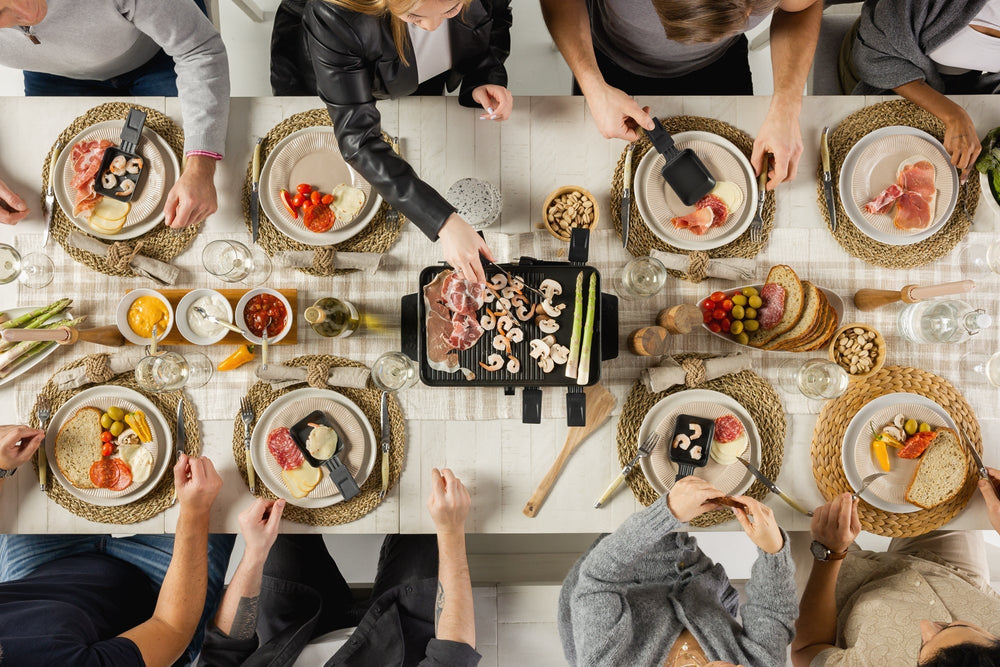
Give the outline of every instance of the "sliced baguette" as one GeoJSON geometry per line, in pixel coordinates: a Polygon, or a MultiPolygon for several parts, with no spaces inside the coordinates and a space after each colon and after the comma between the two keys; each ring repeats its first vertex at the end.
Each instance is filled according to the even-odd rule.
{"type": "Polygon", "coordinates": [[[802,314],[805,297],[802,283],[792,269],[786,265],[777,265],[771,268],[765,281],[765,285],[773,283],[780,285],[785,291],[785,301],[783,315],[776,325],[768,330],[760,328],[750,336],[750,345],[756,347],[762,347],[778,336],[788,331],[796,325],[802,314]]]}
{"type": "Polygon", "coordinates": [[[101,458],[101,434],[103,429],[100,422],[102,413],[98,408],[85,407],[78,410],[60,429],[56,437],[54,448],[56,463],[67,480],[76,487],[85,489],[96,488],[90,479],[90,469],[93,463],[101,458]]]}
{"type": "Polygon", "coordinates": [[[804,296],[802,315],[794,326],[786,332],[776,337],[761,347],[766,350],[782,350],[789,346],[793,347],[809,334],[814,331],[818,322],[822,321],[825,315],[824,302],[821,292],[810,281],[802,281],[804,296]]]}
{"type": "Polygon", "coordinates": [[[954,498],[962,489],[967,479],[970,457],[955,431],[948,428],[941,428],[923,454],[905,494],[906,501],[928,510],[954,498]]]}

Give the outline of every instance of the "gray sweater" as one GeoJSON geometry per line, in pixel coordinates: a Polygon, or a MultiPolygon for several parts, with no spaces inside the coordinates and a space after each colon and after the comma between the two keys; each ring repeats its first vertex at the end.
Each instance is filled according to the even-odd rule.
{"type": "Polygon", "coordinates": [[[174,59],[185,130],[185,152],[196,150],[224,154],[229,108],[230,84],[226,50],[218,32],[192,0],[48,0],[48,12],[42,21],[31,29],[41,43],[33,44],[18,28],[0,29],[0,64],[18,69],[48,73],[75,79],[103,80],[124,74],[144,64],[161,48],[174,59]]]}
{"type": "MultiPolygon", "coordinates": [[[[914,81],[923,81],[940,92],[946,92],[944,82],[929,54],[969,23],[985,4],[987,0],[867,0],[862,8],[857,35],[853,45],[853,63],[860,82],[852,92],[856,94],[875,94],[890,90],[914,81]]],[[[982,77],[981,92],[992,93],[1000,92],[1000,75],[993,74],[982,77]]]]}
{"type": "Polygon", "coordinates": [[[672,515],[664,497],[628,519],[613,534],[600,538],[578,561],[563,583],[559,604],[559,632],[569,665],[642,667],[663,664],[673,644],[685,627],[695,636],[709,660],[723,660],[748,667],[784,665],[798,611],[794,575],[787,534],[781,551],[773,555],[759,550],[747,587],[748,602],[739,610],[738,598],[721,565],[714,564],[698,547],[695,538],[683,532],[672,532],[683,525],[672,515]],[[735,619],[738,611],[742,615],[743,626],[735,619]]]}

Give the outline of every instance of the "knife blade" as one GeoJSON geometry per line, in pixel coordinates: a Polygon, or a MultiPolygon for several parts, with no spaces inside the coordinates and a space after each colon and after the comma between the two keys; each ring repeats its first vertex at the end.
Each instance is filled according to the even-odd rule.
{"type": "Polygon", "coordinates": [[[383,391],[381,395],[381,439],[382,459],[381,463],[382,473],[382,485],[381,489],[380,500],[383,499],[387,492],[389,481],[389,455],[391,436],[388,409],[388,402],[389,392],[383,391]]]}
{"type": "Polygon", "coordinates": [[[252,178],[252,188],[250,204],[251,234],[253,243],[257,243],[259,232],[259,191],[260,169],[261,145],[264,137],[260,137],[256,142],[253,153],[252,178]]]}
{"type": "MultiPolygon", "coordinates": [[[[509,272],[494,262],[487,259],[481,255],[481,257],[485,263],[498,270],[506,276],[509,284],[514,282],[514,276],[509,272]]],[[[539,290],[525,283],[523,283],[524,288],[533,292],[540,296],[544,299],[546,295],[539,290]]]]}
{"type": "Polygon", "coordinates": [[[741,457],[736,457],[747,469],[752,475],[773,493],[779,497],[792,508],[801,513],[807,516],[813,516],[813,512],[806,510],[803,506],[786,494],[773,482],[768,478],[758,469],[747,460],[741,457]]]}
{"type": "Polygon", "coordinates": [[[830,220],[830,228],[831,232],[836,232],[838,225],[836,213],[836,202],[833,190],[832,174],[828,141],[829,128],[828,126],[823,129],[821,136],[821,154],[823,169],[823,183],[825,199],[830,220]]]}
{"type": "Polygon", "coordinates": [[[45,209],[45,227],[43,237],[43,248],[47,247],[50,236],[51,225],[53,217],[53,211],[55,199],[54,194],[54,181],[55,165],[61,151],[62,146],[62,142],[57,142],[52,151],[49,166],[49,177],[44,199],[45,209]]]}
{"type": "Polygon", "coordinates": [[[635,143],[630,143],[627,149],[625,158],[623,176],[624,180],[620,214],[622,229],[622,239],[623,247],[627,248],[629,236],[630,225],[631,193],[632,171],[632,161],[635,143]]]}
{"type": "MultiPolygon", "coordinates": [[[[184,424],[183,413],[184,400],[182,396],[178,402],[176,418],[176,452],[175,465],[180,459],[180,455],[185,452],[186,436],[184,424]]],[[[171,500],[171,507],[175,504],[177,496],[176,487],[175,485],[171,500]]]]}
{"type": "Polygon", "coordinates": [[[978,475],[984,479],[989,479],[989,475],[985,465],[981,456],[963,431],[962,436],[962,441],[971,454],[976,463],[978,475]]]}

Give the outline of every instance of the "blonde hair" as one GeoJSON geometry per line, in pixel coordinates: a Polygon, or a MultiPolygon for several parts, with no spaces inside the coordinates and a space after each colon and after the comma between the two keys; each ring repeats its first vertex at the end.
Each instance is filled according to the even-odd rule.
{"type": "MultiPolygon", "coordinates": [[[[398,54],[403,64],[410,65],[405,56],[406,46],[409,40],[406,26],[407,22],[398,17],[410,11],[423,0],[324,0],[330,3],[358,13],[381,18],[387,16],[389,17],[392,36],[398,54]]],[[[461,0],[463,12],[471,4],[472,0],[461,0]]]]}
{"type": "Polygon", "coordinates": [[[750,15],[772,10],[779,4],[779,0],[653,0],[653,5],[661,21],[668,39],[686,44],[707,43],[715,42],[729,35],[745,30],[750,15]]]}

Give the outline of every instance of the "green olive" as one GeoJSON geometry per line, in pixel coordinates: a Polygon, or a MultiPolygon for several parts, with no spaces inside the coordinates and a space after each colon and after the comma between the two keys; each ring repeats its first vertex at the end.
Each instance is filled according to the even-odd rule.
{"type": "Polygon", "coordinates": [[[745,345],[749,345],[749,336],[745,333],[738,334],[736,339],[740,344],[745,345]]]}
{"type": "Polygon", "coordinates": [[[125,415],[125,411],[121,408],[117,406],[112,406],[107,409],[107,414],[110,415],[113,420],[118,421],[123,420],[125,415]]]}
{"type": "Polygon", "coordinates": [[[119,421],[114,421],[108,429],[112,435],[116,437],[120,435],[124,431],[126,426],[123,422],[119,421]]]}
{"type": "Polygon", "coordinates": [[[738,320],[732,322],[730,328],[730,333],[734,335],[738,335],[742,333],[744,329],[744,323],[738,320]]]}
{"type": "Polygon", "coordinates": [[[757,295],[758,293],[757,289],[753,287],[747,287],[742,289],[742,294],[747,297],[752,297],[757,295]]]}
{"type": "Polygon", "coordinates": [[[911,418],[906,421],[904,425],[904,429],[908,435],[912,435],[917,432],[919,425],[915,419],[911,418]]]}
{"type": "Polygon", "coordinates": [[[925,423],[921,423],[918,428],[919,432],[927,432],[931,430],[931,428],[929,424],[925,423]]]}
{"type": "Polygon", "coordinates": [[[756,309],[752,307],[746,307],[745,310],[745,314],[744,318],[750,320],[756,320],[758,313],[756,309]]]}
{"type": "Polygon", "coordinates": [[[742,294],[737,294],[731,297],[731,299],[735,306],[736,305],[743,306],[747,305],[747,297],[742,294]]]}
{"type": "Polygon", "coordinates": [[[110,429],[110,428],[114,422],[114,420],[109,414],[105,413],[102,416],[100,421],[102,428],[106,429],[110,429]]]}
{"type": "Polygon", "coordinates": [[[748,303],[752,308],[757,309],[762,306],[762,299],[755,294],[748,298],[748,303]]]}
{"type": "Polygon", "coordinates": [[[731,316],[736,320],[742,320],[745,315],[745,308],[741,305],[734,305],[731,311],[731,316]]]}
{"type": "Polygon", "coordinates": [[[745,331],[754,332],[759,329],[759,322],[754,319],[743,320],[744,329],[745,331]]]}

